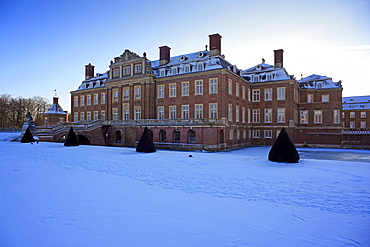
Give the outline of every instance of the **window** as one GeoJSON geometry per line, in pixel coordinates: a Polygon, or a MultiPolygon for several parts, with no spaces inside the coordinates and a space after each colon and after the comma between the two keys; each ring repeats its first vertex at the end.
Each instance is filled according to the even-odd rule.
{"type": "Polygon", "coordinates": [[[307,94],[307,103],[312,103],[313,101],[313,94],[307,94]]]}
{"type": "Polygon", "coordinates": [[[265,123],[272,123],[272,109],[265,109],[265,114],[264,119],[265,123]]]}
{"type": "Polygon", "coordinates": [[[196,144],[196,132],[193,130],[189,130],[188,133],[188,143],[191,144],[196,144]]]}
{"type": "Polygon", "coordinates": [[[228,92],[231,96],[232,94],[232,81],[230,78],[228,81],[228,92]]]}
{"type": "Polygon", "coordinates": [[[162,142],[166,142],[166,131],[162,129],[159,131],[159,141],[162,142]]]}
{"type": "Polygon", "coordinates": [[[124,96],[124,100],[129,100],[129,88],[124,88],[123,90],[124,96]]]}
{"type": "Polygon", "coordinates": [[[135,99],[140,99],[141,97],[141,87],[140,86],[136,86],[135,88],[134,86],[135,94],[135,99]]]}
{"type": "Polygon", "coordinates": [[[228,104],[228,120],[231,121],[232,121],[232,104],[228,104]]]}
{"type": "Polygon", "coordinates": [[[113,93],[113,101],[117,102],[118,100],[118,90],[114,90],[113,93]]]}
{"type": "Polygon", "coordinates": [[[317,124],[321,124],[322,122],[322,110],[314,110],[314,123],[317,124]]]}
{"type": "Polygon", "coordinates": [[[355,122],[350,122],[350,128],[353,129],[355,128],[355,122]]]}
{"type": "Polygon", "coordinates": [[[164,108],[165,107],[162,106],[158,107],[158,119],[164,119],[164,108]]]}
{"type": "Polygon", "coordinates": [[[101,113],[101,120],[106,120],[106,115],[105,110],[102,110],[101,113]]]}
{"type": "Polygon", "coordinates": [[[239,83],[236,83],[235,88],[236,86],[236,97],[239,97],[239,92],[240,94],[239,90],[240,92],[239,87],[239,83]]]}
{"type": "Polygon", "coordinates": [[[119,77],[119,69],[117,68],[115,69],[113,69],[113,78],[115,78],[119,77]]]}
{"type": "Polygon", "coordinates": [[[113,116],[113,120],[117,121],[118,119],[118,108],[113,108],[112,111],[113,116]]]}
{"type": "Polygon", "coordinates": [[[218,93],[218,80],[217,78],[215,79],[210,79],[209,90],[210,94],[214,94],[218,93]]]}
{"type": "Polygon", "coordinates": [[[333,121],[334,124],[339,124],[340,122],[340,110],[334,110],[334,114],[333,121]]]}
{"type": "Polygon", "coordinates": [[[266,81],[272,81],[273,79],[273,74],[272,73],[268,73],[267,75],[266,73],[266,81]]]}
{"type": "Polygon", "coordinates": [[[99,119],[99,116],[98,111],[94,111],[94,121],[99,119]]]}
{"type": "Polygon", "coordinates": [[[185,65],[184,68],[184,73],[190,73],[190,65],[185,65]]]}
{"type": "Polygon", "coordinates": [[[94,94],[94,104],[98,104],[99,100],[98,102],[98,94],[94,94]]]}
{"type": "Polygon", "coordinates": [[[78,96],[75,96],[74,99],[74,106],[78,106],[78,96]]]}
{"type": "Polygon", "coordinates": [[[141,73],[141,65],[139,64],[137,65],[135,65],[135,73],[141,73]]]}
{"type": "Polygon", "coordinates": [[[203,105],[201,104],[195,104],[195,118],[199,119],[202,118],[203,118],[203,105]]]}
{"type": "Polygon", "coordinates": [[[158,76],[162,77],[166,76],[166,70],[164,69],[162,69],[158,72],[160,72],[160,75],[158,76]]]}
{"type": "Polygon", "coordinates": [[[246,93],[245,86],[242,86],[242,99],[245,100],[246,99],[245,94],[246,93]]]}
{"type": "Polygon", "coordinates": [[[251,115],[251,109],[248,109],[248,123],[250,123],[251,115]]]}
{"type": "Polygon", "coordinates": [[[78,113],[74,113],[74,121],[77,122],[78,120],[78,116],[79,114],[78,113]]]}
{"type": "Polygon", "coordinates": [[[106,94],[105,93],[101,93],[101,104],[105,104],[106,102],[106,94]]]}
{"type": "Polygon", "coordinates": [[[271,101],[272,99],[272,88],[267,88],[269,89],[265,89],[264,92],[265,97],[265,101],[271,101]]]}
{"type": "Polygon", "coordinates": [[[80,120],[84,121],[85,120],[85,116],[84,112],[81,112],[80,115],[80,120]]]}
{"type": "Polygon", "coordinates": [[[158,85],[158,98],[164,98],[164,85],[158,85]]]}
{"type": "Polygon", "coordinates": [[[252,133],[252,138],[259,138],[260,136],[260,131],[258,130],[253,130],[252,133]]]}
{"type": "Polygon", "coordinates": [[[285,123],[285,108],[277,108],[277,122],[280,123],[285,123]]]}
{"type": "Polygon", "coordinates": [[[172,119],[176,119],[176,106],[170,106],[169,109],[170,110],[169,115],[170,113],[169,118],[172,119]]]}
{"type": "Polygon", "coordinates": [[[350,112],[350,118],[355,118],[355,112],[350,112]]]}
{"type": "Polygon", "coordinates": [[[250,103],[251,95],[251,91],[252,90],[248,89],[248,100],[250,103]]]}
{"type": "Polygon", "coordinates": [[[204,70],[204,63],[202,62],[198,62],[197,65],[197,71],[201,71],[204,70]]]}
{"type": "Polygon", "coordinates": [[[141,118],[141,107],[139,106],[137,107],[135,107],[135,120],[140,120],[141,118]]]}
{"type": "Polygon", "coordinates": [[[189,105],[182,105],[182,119],[188,119],[189,117],[189,105]]]}
{"type": "Polygon", "coordinates": [[[253,109],[252,122],[255,123],[259,123],[260,121],[260,109],[253,109]]]}
{"type": "Polygon", "coordinates": [[[171,74],[173,75],[177,75],[178,73],[178,68],[176,67],[172,67],[171,70],[171,74]]]}
{"type": "Polygon", "coordinates": [[[361,112],[361,118],[366,118],[366,112],[361,112]]]}
{"type": "Polygon", "coordinates": [[[175,131],[174,129],[173,136],[173,142],[176,143],[180,143],[180,139],[181,135],[180,131],[176,129],[175,131]]]}
{"type": "Polygon", "coordinates": [[[128,76],[129,74],[130,76],[130,67],[124,67],[124,75],[128,76]]]}
{"type": "Polygon", "coordinates": [[[285,100],[285,87],[278,87],[277,90],[277,100],[285,100]]]}
{"type": "Polygon", "coordinates": [[[126,121],[130,119],[130,117],[129,106],[127,105],[128,106],[124,106],[123,115],[124,113],[124,120],[126,121]]]}
{"type": "Polygon", "coordinates": [[[235,113],[236,117],[236,122],[239,122],[239,106],[236,106],[236,115],[235,113]]]}
{"type": "Polygon", "coordinates": [[[218,104],[216,103],[210,103],[209,106],[209,117],[215,119],[218,117],[218,104]]]}
{"type": "Polygon", "coordinates": [[[189,96],[189,82],[182,82],[182,96],[189,96]]]}
{"type": "Polygon", "coordinates": [[[170,89],[169,92],[169,97],[176,97],[176,84],[174,83],[170,83],[172,84],[169,84],[170,89]]]}
{"type": "Polygon", "coordinates": [[[308,124],[308,110],[301,110],[300,113],[300,123],[303,124],[308,124]]]}
{"type": "Polygon", "coordinates": [[[84,106],[84,101],[85,97],[84,96],[80,96],[80,100],[81,106],[84,106]]]}
{"type": "Polygon", "coordinates": [[[87,95],[87,105],[91,105],[91,95],[87,95]]]}
{"type": "Polygon", "coordinates": [[[329,94],[324,94],[326,95],[322,95],[322,102],[329,102],[329,94]]]}
{"type": "Polygon", "coordinates": [[[242,107],[242,122],[245,123],[245,107],[242,107]]]}
{"type": "Polygon", "coordinates": [[[251,81],[255,82],[259,82],[260,80],[260,76],[258,75],[253,75],[253,80],[251,81]]]}
{"type": "Polygon", "coordinates": [[[265,130],[264,133],[265,138],[272,138],[272,130],[265,130]]]}
{"type": "Polygon", "coordinates": [[[345,112],[342,112],[342,117],[344,120],[345,116],[345,112]]]}
{"type": "Polygon", "coordinates": [[[196,86],[195,90],[195,94],[198,95],[202,95],[203,93],[203,81],[201,80],[197,81],[195,81],[195,88],[196,86]]]}
{"type": "Polygon", "coordinates": [[[317,82],[316,84],[316,88],[321,89],[323,85],[322,82],[317,82]]]}
{"type": "Polygon", "coordinates": [[[232,140],[233,138],[233,132],[232,128],[229,132],[229,139],[232,140]]]}
{"type": "Polygon", "coordinates": [[[252,97],[253,102],[259,102],[260,100],[260,89],[254,89],[256,90],[252,90],[253,98],[252,97]]]}
{"type": "Polygon", "coordinates": [[[361,126],[359,127],[363,128],[366,128],[366,122],[365,121],[361,121],[361,124],[360,122],[361,126]]]}

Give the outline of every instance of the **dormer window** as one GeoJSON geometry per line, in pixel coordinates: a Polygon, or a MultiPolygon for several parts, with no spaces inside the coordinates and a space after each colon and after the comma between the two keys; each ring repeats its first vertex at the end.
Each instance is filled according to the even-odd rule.
{"type": "Polygon", "coordinates": [[[165,69],[161,69],[159,72],[159,76],[162,77],[166,76],[166,70],[165,69]]]}
{"type": "Polygon", "coordinates": [[[190,73],[190,65],[188,64],[184,66],[184,73],[190,73]]]}
{"type": "Polygon", "coordinates": [[[178,74],[178,68],[176,67],[172,67],[171,72],[172,75],[174,75],[178,74]]]}
{"type": "Polygon", "coordinates": [[[258,75],[253,75],[253,82],[259,82],[260,80],[260,76],[258,75]]]}
{"type": "Polygon", "coordinates": [[[256,68],[256,70],[261,70],[262,66],[261,65],[257,65],[256,68]]]}
{"type": "Polygon", "coordinates": [[[321,89],[323,85],[323,83],[321,82],[317,82],[316,84],[316,88],[321,89]]]}
{"type": "Polygon", "coordinates": [[[201,71],[204,70],[204,63],[202,62],[198,62],[197,65],[197,71],[201,71]]]}
{"type": "Polygon", "coordinates": [[[267,74],[266,75],[266,81],[272,81],[273,79],[273,74],[271,73],[267,74]]]}

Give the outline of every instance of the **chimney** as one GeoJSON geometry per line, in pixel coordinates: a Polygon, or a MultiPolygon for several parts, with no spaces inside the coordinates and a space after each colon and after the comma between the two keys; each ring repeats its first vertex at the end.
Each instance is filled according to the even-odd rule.
{"type": "Polygon", "coordinates": [[[159,56],[160,61],[160,65],[164,65],[170,62],[170,50],[171,48],[167,46],[161,46],[163,47],[159,47],[160,51],[160,58],[159,56]]]}
{"type": "Polygon", "coordinates": [[[223,37],[218,34],[212,34],[214,35],[209,35],[209,40],[210,52],[210,56],[219,55],[221,55],[221,38],[223,37]]]}
{"type": "Polygon", "coordinates": [[[87,64],[89,65],[85,65],[85,80],[87,80],[93,77],[94,77],[94,67],[96,67],[90,64],[92,63],[87,64]]]}
{"type": "Polygon", "coordinates": [[[275,68],[282,67],[283,67],[283,51],[284,53],[283,49],[278,49],[280,50],[274,50],[274,64],[275,68]]]}

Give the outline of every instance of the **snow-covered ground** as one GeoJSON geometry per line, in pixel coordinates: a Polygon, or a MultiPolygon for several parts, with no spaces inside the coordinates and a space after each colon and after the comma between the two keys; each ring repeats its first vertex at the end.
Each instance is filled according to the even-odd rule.
{"type": "MultiPolygon", "coordinates": [[[[137,153],[133,148],[122,148],[91,146],[65,147],[60,143],[25,144],[0,141],[0,246],[8,247],[47,246],[370,246],[370,151],[360,150],[299,149],[302,156],[301,162],[297,164],[274,163],[267,161],[268,147],[254,147],[219,153],[166,151],[162,150],[149,154],[137,153]],[[341,151],[356,158],[356,162],[336,160],[341,151]],[[315,158],[315,153],[326,154],[326,160],[315,158]]],[[[6,136],[0,133],[0,140],[6,136]]]]}

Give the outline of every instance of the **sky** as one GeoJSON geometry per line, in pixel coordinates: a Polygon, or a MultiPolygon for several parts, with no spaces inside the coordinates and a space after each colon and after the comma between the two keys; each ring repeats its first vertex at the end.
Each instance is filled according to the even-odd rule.
{"type": "Polygon", "coordinates": [[[165,45],[171,46],[171,55],[179,55],[204,50],[209,41],[208,35],[218,33],[222,36],[222,52],[227,60],[241,69],[246,69],[261,63],[263,57],[267,64],[273,64],[273,50],[284,49],[284,68],[298,79],[313,74],[317,74],[331,77],[335,81],[342,81],[344,96],[370,95],[370,78],[367,74],[370,70],[370,0],[318,0],[304,1],[287,0],[273,1],[199,0],[175,1],[159,0],[155,1],[95,0],[40,0],[36,1],[20,0],[0,0],[0,72],[0,94],[9,94],[14,97],[21,96],[27,98],[37,95],[45,98],[51,102],[56,90],[62,108],[70,113],[70,92],[76,90],[84,79],[85,73],[85,65],[89,63],[95,65],[95,72],[104,72],[108,70],[110,61],[128,49],[141,56],[145,51],[149,60],[157,60],[159,55],[159,47],[165,45]]]}

